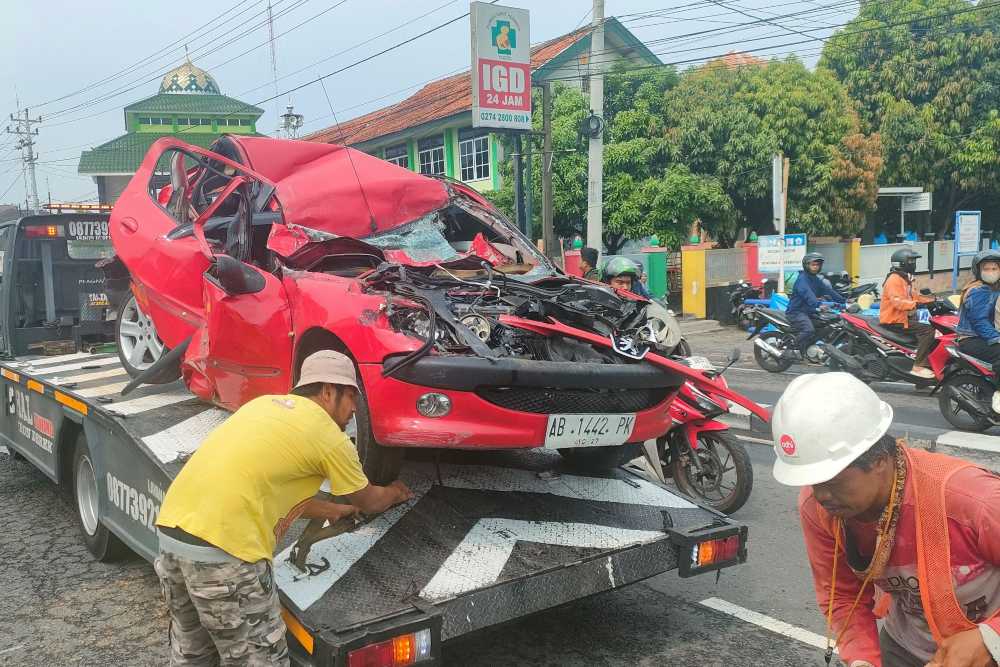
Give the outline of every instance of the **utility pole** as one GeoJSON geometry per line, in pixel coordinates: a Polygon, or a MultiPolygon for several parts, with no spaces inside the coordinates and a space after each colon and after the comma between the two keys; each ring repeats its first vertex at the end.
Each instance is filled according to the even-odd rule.
{"type": "MultiPolygon", "coordinates": [[[[275,115],[278,116],[279,104],[277,100],[278,92],[275,36],[273,15],[271,2],[269,1],[267,7],[267,16],[269,43],[270,57],[275,98],[274,107],[275,115]]],[[[279,125],[277,133],[279,137],[282,129],[279,125]]]]}
{"type": "Polygon", "coordinates": [[[543,122],[542,182],[542,227],[545,253],[549,258],[558,256],[553,221],[552,169],[553,163],[551,116],[551,84],[547,82],[542,86],[543,122]]]}
{"type": "MultiPolygon", "coordinates": [[[[590,133],[588,156],[588,196],[587,219],[587,244],[601,251],[603,244],[603,139],[601,128],[590,133]]],[[[593,29],[591,35],[591,46],[589,64],[590,72],[590,112],[599,118],[603,117],[604,91],[603,65],[601,61],[604,57],[604,0],[593,0],[593,29]]]]}
{"type": "Polygon", "coordinates": [[[294,106],[290,104],[286,106],[286,113],[281,115],[282,124],[280,128],[283,131],[286,138],[293,139],[297,138],[297,131],[302,127],[304,120],[304,116],[293,112],[294,106]]]}
{"type": "Polygon", "coordinates": [[[11,114],[9,119],[16,124],[13,129],[9,126],[5,129],[8,133],[17,135],[18,139],[14,146],[15,149],[21,150],[26,173],[25,182],[27,205],[31,212],[38,212],[40,208],[35,168],[35,163],[38,157],[34,150],[34,137],[38,136],[38,128],[32,129],[32,125],[42,123],[41,117],[33,119],[29,117],[29,110],[25,108],[22,116],[20,110],[17,115],[11,114]]]}

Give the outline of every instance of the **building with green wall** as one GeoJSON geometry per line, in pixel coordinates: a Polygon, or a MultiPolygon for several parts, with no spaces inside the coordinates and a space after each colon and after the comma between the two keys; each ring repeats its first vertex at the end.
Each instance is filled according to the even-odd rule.
{"type": "MultiPolygon", "coordinates": [[[[347,145],[420,173],[446,176],[462,180],[481,191],[500,188],[498,163],[504,159],[497,133],[472,127],[471,75],[467,71],[428,84],[403,101],[308,135],[303,139],[320,142],[347,145]]],[[[531,52],[532,82],[536,87],[551,80],[589,90],[590,26],[533,46],[531,52]]],[[[660,60],[614,17],[605,21],[605,51],[600,61],[605,69],[622,60],[642,66],[660,64],[660,60]]]]}
{"type": "Polygon", "coordinates": [[[99,202],[113,204],[137,169],[150,146],[161,137],[174,136],[194,145],[206,148],[223,133],[257,135],[257,123],[264,110],[222,94],[217,82],[209,73],[186,61],[164,76],[157,94],[124,107],[125,134],[89,150],[82,151],[78,169],[79,173],[93,178],[98,187],[99,202]]]}

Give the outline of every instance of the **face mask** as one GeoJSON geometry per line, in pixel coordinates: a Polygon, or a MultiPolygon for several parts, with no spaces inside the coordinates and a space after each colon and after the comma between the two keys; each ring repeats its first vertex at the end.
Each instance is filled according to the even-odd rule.
{"type": "Polygon", "coordinates": [[[983,271],[985,272],[981,272],[981,277],[982,281],[988,284],[995,284],[1000,278],[1000,271],[995,271],[987,272],[983,271]]]}

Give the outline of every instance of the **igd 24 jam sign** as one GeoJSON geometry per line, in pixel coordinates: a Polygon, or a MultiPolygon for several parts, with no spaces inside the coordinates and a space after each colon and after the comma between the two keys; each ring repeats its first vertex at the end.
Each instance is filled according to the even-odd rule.
{"type": "Polygon", "coordinates": [[[489,127],[524,130],[531,130],[531,85],[529,15],[527,10],[493,5],[481,2],[472,2],[470,11],[472,38],[472,119],[474,127],[489,127]]]}

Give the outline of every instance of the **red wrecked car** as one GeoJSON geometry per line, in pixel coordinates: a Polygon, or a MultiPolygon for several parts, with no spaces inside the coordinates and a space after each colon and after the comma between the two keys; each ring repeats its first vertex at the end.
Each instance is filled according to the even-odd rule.
{"type": "Polygon", "coordinates": [[[118,260],[104,268],[110,280],[129,281],[118,320],[119,353],[135,384],[173,381],[180,376],[195,395],[231,410],[262,394],[289,392],[304,357],[320,349],[340,350],[355,360],[363,386],[356,417],[358,451],[372,480],[381,483],[397,475],[403,447],[462,448],[553,448],[584,467],[599,468],[620,464],[629,444],[660,437],[669,427],[668,405],[683,380],[713,381],[664,357],[655,323],[647,318],[647,301],[562,274],[481,195],[459,182],[422,176],[353,149],[333,145],[262,138],[223,136],[207,151],[172,138],[157,140],[116,204],[109,227],[118,260]]]}

